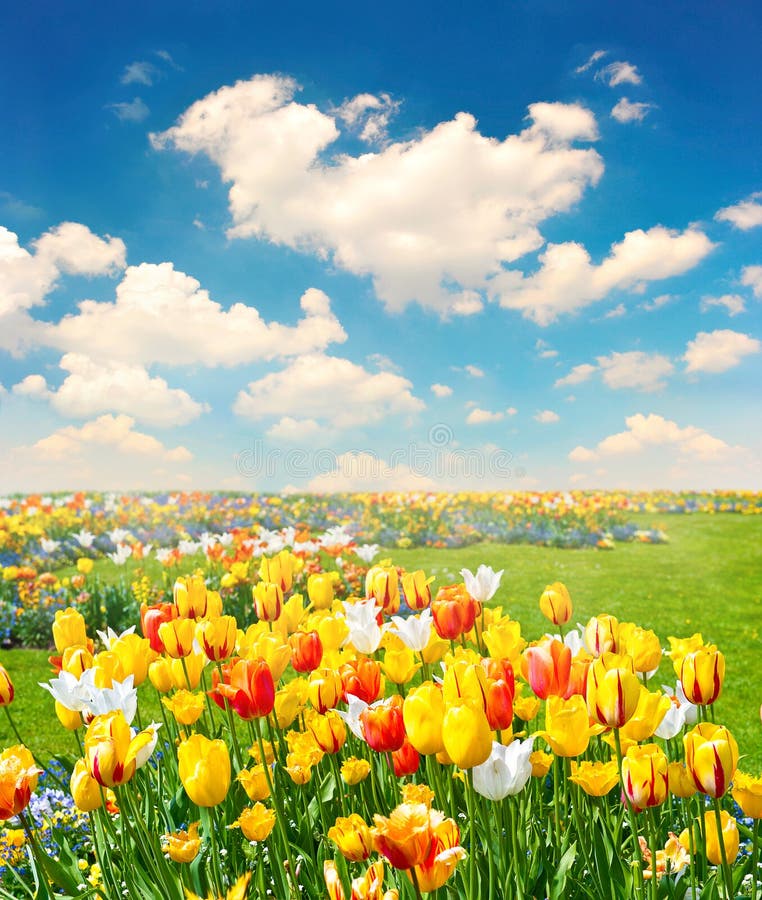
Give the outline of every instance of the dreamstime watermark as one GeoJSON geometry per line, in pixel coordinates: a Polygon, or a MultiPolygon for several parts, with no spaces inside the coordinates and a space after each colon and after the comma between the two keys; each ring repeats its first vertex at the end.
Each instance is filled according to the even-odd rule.
{"type": "Polygon", "coordinates": [[[427,441],[420,443],[413,441],[382,456],[373,450],[352,448],[339,452],[328,448],[297,446],[285,448],[268,446],[262,439],[255,439],[251,446],[238,452],[234,459],[238,474],[247,478],[274,478],[278,476],[301,480],[338,475],[369,482],[391,480],[403,473],[416,477],[446,482],[457,479],[472,480],[525,478],[526,471],[515,463],[514,454],[507,449],[490,445],[478,448],[463,448],[457,443],[452,427],[439,422],[429,429],[427,441]]]}

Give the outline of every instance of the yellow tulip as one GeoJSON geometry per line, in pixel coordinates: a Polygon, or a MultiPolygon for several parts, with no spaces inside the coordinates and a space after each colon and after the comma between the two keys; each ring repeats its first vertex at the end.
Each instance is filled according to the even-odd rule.
{"type": "Polygon", "coordinates": [[[170,664],[170,670],[173,686],[177,689],[195,690],[199,687],[203,670],[207,663],[207,657],[203,652],[199,653],[192,652],[185,658],[171,659],[170,664]]]}
{"type": "Polygon", "coordinates": [[[162,835],[162,848],[175,863],[187,864],[193,861],[200,851],[201,841],[198,833],[199,829],[199,821],[190,825],[187,831],[183,830],[162,835]]]}
{"type": "Polygon", "coordinates": [[[83,575],[88,575],[93,570],[94,562],[91,558],[81,557],[76,560],[76,567],[78,572],[83,575]]]}
{"type": "Polygon", "coordinates": [[[274,682],[278,682],[288,666],[291,659],[291,647],[282,634],[268,631],[261,634],[249,647],[246,653],[246,659],[253,660],[261,657],[266,663],[271,672],[274,682]]]}
{"type": "Polygon", "coordinates": [[[110,651],[118,657],[121,670],[125,677],[131,675],[133,676],[133,683],[136,688],[145,681],[150,663],[157,658],[157,654],[151,649],[149,640],[133,633],[122,636],[111,644],[110,651]]]}
{"type": "MultiPolygon", "coordinates": [[[[729,865],[733,864],[738,856],[740,842],[738,829],[736,820],[727,811],[721,810],[721,838],[724,844],[726,858],[729,865]]],[[[712,864],[718,866],[722,864],[722,853],[720,845],[720,835],[717,828],[716,817],[714,811],[707,811],[704,818],[706,841],[706,853],[708,861],[712,864]]]]}
{"type": "Polygon", "coordinates": [[[308,578],[308,584],[307,588],[309,600],[314,609],[329,609],[332,605],[334,597],[334,584],[333,579],[330,573],[313,573],[308,578]]]}
{"type": "Polygon", "coordinates": [[[669,697],[657,692],[649,692],[645,687],[641,685],[639,700],[635,711],[632,716],[622,728],[621,733],[623,738],[638,742],[646,740],[652,736],[671,707],[671,701],[669,697]]]}
{"type": "Polygon", "coordinates": [[[349,628],[343,616],[325,616],[320,619],[317,628],[318,633],[325,652],[337,650],[342,646],[349,633],[349,628]]]}
{"type": "Polygon", "coordinates": [[[371,830],[362,817],[357,813],[353,813],[349,816],[337,818],[333,826],[328,830],[327,835],[330,840],[335,843],[344,858],[352,862],[363,861],[369,857],[373,849],[373,843],[371,830]]]}
{"type": "Polygon", "coordinates": [[[14,686],[6,669],[0,664],[0,706],[8,706],[14,700],[14,686]]]}
{"type": "Polygon", "coordinates": [[[195,734],[181,743],[178,749],[178,765],[179,777],[190,800],[200,807],[213,807],[222,802],[228,794],[231,778],[231,765],[227,745],[221,740],[211,740],[200,734],[195,734]]]}
{"type": "Polygon", "coordinates": [[[247,795],[252,802],[260,801],[266,799],[270,796],[270,791],[266,773],[263,765],[256,765],[248,769],[244,769],[239,772],[237,776],[237,780],[243,787],[247,795]]]}
{"type": "Polygon", "coordinates": [[[546,703],[545,720],[545,730],[538,733],[548,742],[555,755],[565,757],[578,756],[587,749],[590,734],[588,713],[584,698],[579,695],[574,695],[566,699],[554,695],[549,697],[546,703]]]}
{"type": "Polygon", "coordinates": [[[176,579],[173,590],[174,603],[181,618],[195,619],[202,618],[207,615],[208,605],[208,593],[204,579],[200,573],[176,579]]]}
{"type": "Polygon", "coordinates": [[[261,803],[257,803],[253,806],[245,808],[234,823],[229,827],[239,827],[246,838],[252,842],[260,842],[266,840],[272,831],[276,822],[276,815],[274,811],[266,807],[261,803]]]}
{"type": "Polygon", "coordinates": [[[154,688],[161,693],[167,693],[173,688],[172,671],[171,673],[170,661],[163,657],[156,660],[150,664],[148,672],[149,679],[154,688]]]}
{"type": "Polygon", "coordinates": [[[462,769],[469,769],[481,764],[489,758],[492,748],[492,734],[484,710],[475,704],[471,705],[466,701],[457,705],[451,706],[446,710],[442,724],[442,735],[445,750],[455,765],[462,769]]]}
{"type": "Polygon", "coordinates": [[[205,703],[203,695],[190,692],[185,689],[180,689],[170,698],[163,698],[162,703],[172,714],[178,723],[185,726],[189,726],[193,724],[200,718],[204,711],[205,703]]]}
{"type": "Polygon", "coordinates": [[[334,670],[326,667],[322,667],[313,671],[310,675],[308,685],[308,698],[313,707],[320,713],[324,713],[329,709],[335,708],[341,699],[343,692],[343,684],[340,675],[334,670]]]}
{"type": "Polygon", "coordinates": [[[234,654],[237,638],[237,623],[234,616],[220,616],[213,619],[209,619],[199,624],[196,632],[204,652],[211,661],[216,662],[226,659],[234,654]]]}
{"type": "Polygon", "coordinates": [[[68,647],[63,651],[61,665],[62,670],[79,678],[88,669],[92,668],[93,664],[93,655],[85,646],[78,645],[68,647]]]}
{"type": "Polygon", "coordinates": [[[572,601],[568,590],[562,582],[556,582],[551,585],[547,586],[541,596],[539,603],[542,614],[554,624],[558,626],[565,624],[570,620],[572,613],[572,601]]]}
{"type": "Polygon", "coordinates": [[[322,715],[310,710],[312,714],[306,718],[308,728],[316,743],[324,753],[333,754],[338,753],[344,745],[346,738],[346,727],[344,721],[335,710],[331,709],[322,715]]]}
{"type": "Polygon", "coordinates": [[[294,575],[298,568],[299,562],[295,556],[285,549],[271,558],[263,557],[260,565],[259,574],[262,581],[277,584],[284,594],[291,590],[294,575]]]}
{"type": "Polygon", "coordinates": [[[283,590],[278,583],[259,581],[252,590],[255,612],[259,621],[274,622],[280,617],[283,604],[283,590]]]}
{"type": "Polygon", "coordinates": [[[385,673],[389,680],[396,684],[404,684],[412,680],[416,673],[421,667],[420,663],[417,664],[413,651],[406,647],[399,649],[388,648],[385,652],[383,666],[385,673]]]}
{"type": "Polygon", "coordinates": [[[542,779],[546,777],[549,771],[553,761],[553,755],[540,750],[531,752],[529,759],[532,766],[532,775],[533,777],[542,779]]]}
{"type": "Polygon", "coordinates": [[[75,764],[70,780],[70,791],[76,806],[83,812],[90,812],[100,808],[103,804],[103,795],[101,787],[97,780],[91,775],[84,759],[79,759],[75,764]]]}
{"type": "Polygon", "coordinates": [[[492,657],[498,659],[509,659],[516,670],[520,670],[519,662],[521,654],[528,644],[521,635],[521,627],[519,622],[506,618],[502,618],[485,629],[483,639],[492,657]]]}
{"type": "Polygon", "coordinates": [[[569,779],[580,786],[587,795],[599,797],[607,795],[619,781],[618,765],[615,759],[607,762],[597,762],[584,761],[579,763],[571,762],[572,772],[569,779]]]}
{"type": "Polygon", "coordinates": [[[143,765],[151,755],[156,742],[156,732],[152,729],[147,729],[139,733],[134,737],[121,709],[104,715],[96,716],[90,724],[85,735],[84,744],[85,758],[90,775],[103,787],[114,787],[128,782],[133,776],[137,768],[143,765]]]}
{"type": "Polygon", "coordinates": [[[662,649],[658,636],[651,630],[645,629],[632,623],[620,623],[618,637],[621,650],[631,656],[633,660],[635,671],[641,673],[651,672],[659,667],[662,657],[662,649]]]}
{"type": "Polygon", "coordinates": [[[735,773],[732,795],[746,816],[756,819],[762,819],[762,778],[753,776],[739,771],[735,773]]]}
{"type": "Polygon", "coordinates": [[[358,784],[367,778],[370,773],[370,764],[367,760],[350,757],[345,760],[341,767],[341,774],[343,779],[350,787],[358,784]]]}
{"type": "Polygon", "coordinates": [[[424,756],[439,753],[444,747],[444,743],[442,730],[445,713],[445,704],[441,688],[432,682],[425,682],[409,692],[403,703],[403,719],[408,739],[415,749],[424,756]]]}
{"type": "Polygon", "coordinates": [[[58,701],[55,701],[55,709],[56,715],[59,721],[66,730],[73,731],[79,728],[83,723],[82,717],[79,711],[69,709],[58,701]]]}
{"type": "Polygon", "coordinates": [[[668,786],[670,791],[674,796],[685,799],[692,797],[697,791],[696,786],[692,777],[683,763],[677,762],[671,762],[668,767],[668,786]]]}
{"type": "Polygon", "coordinates": [[[307,698],[307,683],[305,679],[299,678],[292,681],[276,692],[273,711],[279,728],[283,730],[288,729],[305,706],[307,698]]]}

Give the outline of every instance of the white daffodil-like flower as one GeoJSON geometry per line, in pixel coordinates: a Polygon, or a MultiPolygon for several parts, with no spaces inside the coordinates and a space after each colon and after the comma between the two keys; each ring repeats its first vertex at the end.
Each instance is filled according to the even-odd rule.
{"type": "Polygon", "coordinates": [[[89,549],[95,540],[95,535],[84,528],[79,531],[79,532],[72,535],[73,537],[83,549],[89,549]]]}
{"type": "Polygon", "coordinates": [[[370,563],[377,554],[379,550],[379,546],[375,544],[363,544],[355,549],[356,554],[364,563],[370,563]]]}
{"type": "Polygon", "coordinates": [[[135,624],[118,635],[111,627],[108,627],[106,632],[98,630],[96,632],[101,640],[106,650],[110,650],[113,643],[121,638],[134,633],[136,629],[135,624]]]}
{"type": "Polygon", "coordinates": [[[337,710],[338,714],[356,737],[365,742],[365,738],[363,732],[360,717],[364,710],[368,708],[369,704],[352,694],[347,694],[348,711],[337,710]]]}
{"type": "Polygon", "coordinates": [[[61,542],[53,539],[42,538],[40,542],[41,547],[43,551],[46,555],[50,555],[56,552],[61,545],[61,542]]]}
{"type": "Polygon", "coordinates": [[[426,608],[420,615],[412,615],[406,618],[396,616],[392,616],[393,630],[407,647],[415,652],[422,652],[428,644],[430,637],[433,618],[430,608],[426,608]]]}
{"type": "Polygon", "coordinates": [[[668,740],[680,734],[686,725],[693,725],[697,720],[698,711],[696,706],[688,701],[679,681],[674,689],[668,686],[662,686],[665,693],[674,700],[654,733],[663,740],[668,740]]]}
{"type": "Polygon", "coordinates": [[[510,795],[517,795],[525,786],[532,774],[532,765],[529,758],[533,748],[534,737],[523,741],[515,740],[507,746],[494,741],[490,757],[482,764],[473,768],[473,782],[476,792],[492,801],[499,801],[510,795]]]}
{"type": "Polygon", "coordinates": [[[351,643],[359,653],[369,655],[375,652],[380,644],[384,633],[389,627],[388,622],[382,626],[378,625],[377,618],[380,608],[376,606],[376,599],[372,597],[356,603],[343,602],[349,633],[344,643],[351,643]]]}
{"type": "Polygon", "coordinates": [[[475,575],[468,569],[463,568],[460,572],[470,596],[475,600],[481,603],[486,603],[493,597],[499,586],[504,569],[496,573],[490,566],[480,565],[475,575]]]}
{"type": "Polygon", "coordinates": [[[132,554],[132,548],[126,544],[118,544],[116,551],[106,554],[117,566],[123,566],[132,554]]]}

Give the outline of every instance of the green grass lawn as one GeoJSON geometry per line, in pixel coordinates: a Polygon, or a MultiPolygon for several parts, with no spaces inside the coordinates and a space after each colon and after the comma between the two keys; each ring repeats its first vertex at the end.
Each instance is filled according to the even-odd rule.
{"type": "MultiPolygon", "coordinates": [[[[644,526],[656,525],[665,529],[671,538],[668,545],[620,544],[614,551],[566,550],[516,545],[480,544],[455,550],[393,549],[384,554],[408,569],[422,568],[436,576],[437,584],[458,580],[461,567],[475,569],[481,562],[506,571],[495,602],[522,623],[524,635],[530,640],[547,631],[547,623],[538,611],[538,599],[545,585],[559,579],[567,584],[576,607],[573,622],[585,623],[595,613],[607,612],[655,630],[666,646],[668,635],[687,636],[698,630],[725,653],[727,662],[725,686],[717,707],[717,718],[731,728],[747,758],[742,764],[753,771],[762,769],[762,726],[759,715],[762,693],[762,518],[731,515],[662,516],[657,522],[651,515],[635,516],[644,526]]],[[[17,650],[0,653],[0,661],[10,671],[18,694],[12,708],[18,727],[32,748],[43,753],[74,751],[75,739],[63,731],[54,716],[52,699],[36,685],[50,677],[46,652],[17,650]]],[[[142,690],[141,703],[146,718],[159,716],[153,689],[142,690]]],[[[99,565],[101,577],[112,579],[128,578],[131,569],[118,569],[109,562],[99,565]]],[[[13,742],[5,717],[0,716],[0,747],[13,742]]],[[[675,684],[669,660],[662,667],[658,683],[675,684]]]]}

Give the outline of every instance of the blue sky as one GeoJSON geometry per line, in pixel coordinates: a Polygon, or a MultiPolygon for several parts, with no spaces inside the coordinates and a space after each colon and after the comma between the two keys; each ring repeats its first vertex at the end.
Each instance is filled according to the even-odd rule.
{"type": "Polygon", "coordinates": [[[762,12],[756,4],[658,4],[544,3],[414,5],[293,4],[279,10],[238,3],[81,4],[76,12],[40,2],[17,11],[0,37],[2,128],[0,151],[0,491],[93,488],[369,488],[762,487],[760,406],[762,277],[762,130],[756,61],[762,12]]]}

